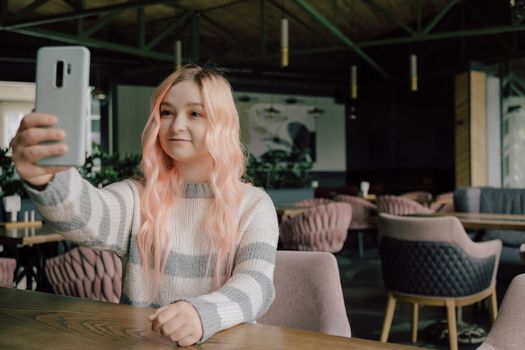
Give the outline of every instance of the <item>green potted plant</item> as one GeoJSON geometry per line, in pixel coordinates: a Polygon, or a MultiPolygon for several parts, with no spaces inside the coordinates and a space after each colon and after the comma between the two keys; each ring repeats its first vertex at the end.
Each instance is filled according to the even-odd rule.
{"type": "Polygon", "coordinates": [[[28,211],[35,210],[36,214],[36,219],[41,219],[41,216],[36,209],[32,202],[29,198],[17,173],[11,159],[9,148],[0,148],[0,221],[5,221],[6,219],[2,201],[1,198],[5,196],[18,195],[21,197],[21,210],[18,214],[18,220],[22,220],[24,211],[28,211]]]}
{"type": "Polygon", "coordinates": [[[0,148],[0,197],[17,194],[23,197],[27,197],[21,181],[16,173],[15,168],[12,162],[10,157],[8,148],[0,148]]]}
{"type": "Polygon", "coordinates": [[[251,154],[248,157],[246,176],[253,184],[260,187],[264,187],[276,205],[283,206],[291,205],[295,202],[304,199],[313,198],[315,192],[311,187],[311,178],[310,174],[313,164],[308,149],[292,149],[291,151],[277,150],[269,150],[258,158],[251,154]]]}
{"type": "Polygon", "coordinates": [[[102,187],[110,184],[114,182],[121,181],[127,178],[136,176],[140,174],[140,167],[141,155],[127,155],[121,158],[117,152],[111,155],[103,150],[99,145],[94,145],[92,154],[86,158],[84,165],[79,170],[80,174],[89,181],[96,187],[102,187]]]}

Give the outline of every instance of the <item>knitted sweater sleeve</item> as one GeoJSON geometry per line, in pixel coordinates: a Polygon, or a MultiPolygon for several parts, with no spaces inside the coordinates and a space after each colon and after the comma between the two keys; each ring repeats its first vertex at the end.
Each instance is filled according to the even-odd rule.
{"type": "Polygon", "coordinates": [[[241,239],[236,253],[234,270],[229,280],[219,289],[211,293],[199,297],[184,299],[193,305],[199,314],[203,330],[203,335],[200,342],[204,342],[217,332],[231,327],[240,323],[254,321],[264,314],[273,301],[275,293],[273,282],[273,275],[275,263],[276,249],[279,234],[276,211],[272,201],[264,192],[257,190],[262,198],[249,211],[250,220],[243,225],[241,218],[241,239]]]}
{"type": "Polygon", "coordinates": [[[112,250],[122,257],[127,254],[131,229],[134,213],[135,194],[132,188],[132,182],[128,180],[112,184],[102,189],[98,189],[82,178],[76,169],[72,168],[66,171],[55,174],[53,179],[43,191],[38,191],[25,184],[26,190],[40,212],[46,220],[48,225],[62,234],[66,239],[74,241],[79,244],[99,249],[112,250]]]}

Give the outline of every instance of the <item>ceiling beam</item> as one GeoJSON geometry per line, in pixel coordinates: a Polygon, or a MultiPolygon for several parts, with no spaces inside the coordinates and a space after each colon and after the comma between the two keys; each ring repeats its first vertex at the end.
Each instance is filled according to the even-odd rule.
{"type": "Polygon", "coordinates": [[[426,35],[430,33],[437,25],[443,18],[451,9],[456,4],[461,1],[459,0],[449,0],[449,2],[445,6],[432,20],[425,28],[421,33],[422,35],[426,35]]]}
{"type": "Polygon", "coordinates": [[[163,31],[164,32],[158,34],[146,45],[146,49],[149,50],[153,49],[156,46],[169,35],[176,30],[184,25],[187,20],[189,19],[192,14],[192,11],[186,11],[182,16],[178,17],[176,21],[170,24],[170,26],[163,31]]]}
{"type": "Polygon", "coordinates": [[[420,32],[421,30],[422,21],[423,11],[423,0],[417,0],[416,8],[417,16],[417,24],[416,28],[417,32],[420,32]]]}
{"type": "MultiPolygon", "coordinates": [[[[487,22],[474,8],[467,3],[467,7],[466,5],[467,10],[471,13],[477,18],[481,25],[485,26],[486,27],[490,27],[490,26],[487,22]]],[[[496,35],[495,37],[510,54],[514,51],[512,47],[504,39],[501,35],[496,35]]]]}
{"type": "Polygon", "coordinates": [[[238,39],[235,34],[231,33],[228,29],[213,19],[209,16],[205,14],[201,13],[201,16],[203,20],[205,20],[212,25],[217,29],[222,32],[222,34],[226,36],[227,37],[229,41],[236,42],[238,39]]]}
{"type": "Polygon", "coordinates": [[[0,25],[3,24],[3,20],[8,16],[8,1],[2,1],[0,0],[0,25]]]}
{"type": "MultiPolygon", "coordinates": [[[[77,29],[77,35],[82,35],[84,31],[84,20],[83,18],[79,18],[75,20],[77,29]]],[[[77,1],[76,2],[75,9],[78,10],[84,9],[85,7],[85,0],[79,0],[77,1]]]]}
{"type": "Polygon", "coordinates": [[[356,43],[359,47],[373,47],[384,46],[408,43],[446,39],[461,38],[488,35],[492,35],[525,31],[525,25],[517,25],[519,26],[514,25],[483,28],[470,29],[455,31],[448,31],[414,37],[404,37],[380,39],[356,43]]]}
{"type": "Polygon", "coordinates": [[[124,10],[116,10],[109,13],[96,21],[96,23],[87,29],[82,31],[82,37],[89,37],[108,24],[112,22],[114,18],[121,14],[124,10]]]}
{"type": "Polygon", "coordinates": [[[192,59],[193,63],[197,63],[197,61],[200,57],[200,13],[198,12],[193,12],[192,14],[191,27],[191,39],[192,47],[191,45],[192,59]]]}
{"type": "Polygon", "coordinates": [[[295,0],[303,9],[322,24],[326,28],[337,38],[354,51],[365,61],[376,70],[380,73],[386,78],[388,78],[388,74],[376,63],[336,27],[315,9],[304,0],[295,0]]]}
{"type": "Polygon", "coordinates": [[[146,24],[144,7],[141,6],[136,9],[138,31],[138,33],[139,38],[138,39],[138,45],[141,49],[145,49],[146,35],[146,24]]]}
{"type": "MultiPolygon", "coordinates": [[[[10,16],[10,18],[15,19],[17,19],[25,17],[31,14],[37,9],[49,1],[47,0],[36,0],[34,1],[10,16]]],[[[6,3],[9,1],[5,0],[1,0],[6,2],[6,3]]]]}
{"type": "Polygon", "coordinates": [[[372,8],[378,11],[387,19],[404,30],[404,31],[413,36],[415,36],[416,32],[411,28],[404,23],[394,14],[386,8],[383,6],[379,4],[374,0],[364,0],[364,2],[372,8]]]}
{"type": "MultiPolygon", "coordinates": [[[[410,36],[359,42],[354,44],[359,47],[373,47],[386,46],[416,42],[425,41],[443,40],[448,39],[464,37],[471,37],[487,35],[494,35],[498,34],[525,31],[525,24],[518,26],[507,26],[480,28],[458,31],[452,31],[430,34],[425,36],[409,37],[410,36]]],[[[290,56],[300,56],[345,51],[350,49],[346,46],[326,46],[328,47],[323,47],[304,49],[290,50],[290,56]]],[[[279,54],[273,54],[264,56],[248,57],[243,58],[237,63],[246,62],[268,61],[278,58],[279,54]]]]}
{"type": "Polygon", "coordinates": [[[268,0],[268,2],[279,10],[285,15],[289,18],[303,27],[312,33],[317,34],[317,33],[314,28],[313,28],[298,17],[291,12],[286,9],[285,7],[280,5],[280,4],[273,0],[268,0]]]}
{"type": "Polygon", "coordinates": [[[71,8],[75,10],[79,8],[78,3],[76,0],[63,0],[64,3],[68,4],[71,8]]]}
{"type": "Polygon", "coordinates": [[[222,9],[235,5],[249,1],[250,0],[235,0],[237,1],[232,1],[232,2],[207,8],[201,10],[201,11],[199,12],[204,13],[212,11],[219,9],[222,9]]]}
{"type": "Polygon", "coordinates": [[[0,29],[17,29],[39,25],[59,22],[87,17],[117,10],[127,9],[164,3],[176,2],[176,0],[142,0],[138,1],[128,1],[128,2],[111,5],[78,10],[55,15],[45,16],[36,19],[32,19],[6,22],[0,29]]]}
{"type": "Polygon", "coordinates": [[[92,48],[105,49],[117,52],[148,58],[156,59],[162,61],[167,61],[171,63],[173,62],[173,54],[162,53],[125,45],[89,38],[85,38],[68,34],[45,30],[37,29],[22,28],[20,29],[10,29],[9,31],[34,37],[48,39],[70,44],[79,45],[84,45],[92,48]]]}

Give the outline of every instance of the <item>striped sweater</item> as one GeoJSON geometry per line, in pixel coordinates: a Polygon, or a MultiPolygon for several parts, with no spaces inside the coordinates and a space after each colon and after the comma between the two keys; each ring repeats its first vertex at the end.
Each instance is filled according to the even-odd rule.
{"type": "Polygon", "coordinates": [[[240,240],[237,246],[232,277],[216,291],[212,284],[216,254],[210,255],[210,243],[207,233],[203,231],[204,222],[213,194],[208,184],[185,184],[184,195],[169,212],[168,227],[171,240],[165,273],[161,277],[159,292],[155,295],[143,272],[136,239],[141,224],[140,197],[142,186],[139,182],[130,179],[98,189],[82,178],[75,168],[56,174],[43,191],[38,191],[26,185],[26,190],[50,226],[62,233],[69,240],[98,249],[108,249],[118,254],[123,263],[123,284],[121,302],[139,306],[157,307],[183,300],[192,304],[199,314],[203,330],[202,342],[217,332],[243,322],[254,321],[268,309],[274,297],[273,275],[278,234],[276,213],[273,203],[264,191],[248,184],[243,184],[244,195],[240,210],[240,240]]]}

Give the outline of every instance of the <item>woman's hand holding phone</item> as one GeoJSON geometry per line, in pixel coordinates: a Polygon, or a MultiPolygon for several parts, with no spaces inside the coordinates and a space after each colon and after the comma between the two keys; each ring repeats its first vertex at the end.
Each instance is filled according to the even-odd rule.
{"type": "Polygon", "coordinates": [[[39,113],[31,113],[24,117],[16,134],[11,142],[11,146],[13,151],[12,159],[18,174],[27,182],[36,187],[44,186],[52,180],[55,173],[68,169],[68,167],[54,167],[48,166],[44,167],[36,164],[36,161],[43,159],[50,156],[66,154],[67,150],[67,145],[62,143],[51,143],[47,144],[41,142],[50,141],[60,142],[64,140],[65,134],[64,130],[52,127],[58,121],[55,116],[49,114],[39,113]]]}

